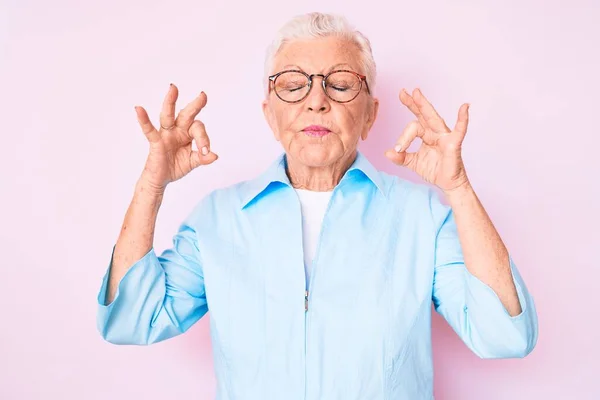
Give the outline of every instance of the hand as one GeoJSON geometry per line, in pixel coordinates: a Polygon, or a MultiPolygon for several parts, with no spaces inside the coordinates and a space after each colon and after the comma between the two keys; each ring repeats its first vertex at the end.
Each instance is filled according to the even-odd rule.
{"type": "Polygon", "coordinates": [[[135,107],[138,121],[150,145],[150,149],[142,175],[145,182],[158,191],[165,189],[168,184],[181,178],[200,165],[212,164],[219,157],[210,150],[210,141],[203,123],[195,118],[207,103],[207,95],[203,92],[199,95],[175,116],[175,106],[178,95],[178,89],[172,83],[164,100],[160,116],[160,129],[156,129],[151,122],[145,109],[139,105],[135,107]],[[192,141],[196,141],[196,146],[201,151],[193,151],[192,146],[192,141]]]}
{"type": "Polygon", "coordinates": [[[394,148],[386,151],[386,156],[398,165],[404,166],[420,175],[425,181],[436,185],[446,193],[469,184],[461,155],[461,148],[467,129],[469,104],[463,104],[459,109],[457,122],[452,132],[418,88],[414,90],[412,96],[403,89],[400,94],[400,101],[418,118],[407,125],[394,148]],[[407,153],[406,150],[417,136],[423,141],[416,152],[407,153]]]}

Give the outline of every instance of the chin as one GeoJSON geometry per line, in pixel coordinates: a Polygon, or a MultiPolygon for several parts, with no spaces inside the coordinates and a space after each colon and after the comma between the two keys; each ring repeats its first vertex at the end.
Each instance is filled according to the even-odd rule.
{"type": "Polygon", "coordinates": [[[336,161],[335,152],[330,146],[320,143],[316,143],[314,144],[308,144],[304,146],[299,153],[298,156],[299,161],[300,161],[306,165],[317,167],[320,167],[329,165],[336,161]]]}

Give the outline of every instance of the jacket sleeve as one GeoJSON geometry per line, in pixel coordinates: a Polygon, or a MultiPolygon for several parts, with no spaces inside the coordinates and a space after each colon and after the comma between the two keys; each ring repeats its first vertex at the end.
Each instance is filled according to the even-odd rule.
{"type": "Polygon", "coordinates": [[[180,226],[173,238],[173,244],[158,257],[153,248],[130,267],[120,281],[113,301],[109,305],[105,302],[110,266],[105,272],[97,299],[97,327],[101,335],[107,342],[118,344],[147,345],[165,340],[185,332],[208,311],[203,273],[194,225],[198,206],[194,211],[180,226]]]}
{"type": "Polygon", "coordinates": [[[450,207],[440,203],[437,197],[431,197],[431,207],[434,218],[439,221],[436,239],[433,290],[433,301],[435,309],[448,323],[470,349],[481,358],[514,358],[527,356],[536,345],[538,334],[537,315],[534,302],[510,254],[509,258],[510,268],[522,311],[519,315],[511,316],[506,309],[493,289],[468,271],[465,264],[453,213],[450,207]]]}

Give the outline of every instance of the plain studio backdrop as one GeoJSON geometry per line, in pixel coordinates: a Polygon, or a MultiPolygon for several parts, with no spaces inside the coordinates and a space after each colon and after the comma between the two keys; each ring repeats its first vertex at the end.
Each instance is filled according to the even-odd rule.
{"type": "Polygon", "coordinates": [[[3,0],[0,7],[1,245],[0,303],[0,399],[212,399],[216,391],[207,315],[182,336],[149,347],[117,346],[104,342],[96,330],[96,295],[149,148],[136,120],[134,105],[144,105],[155,124],[170,81],[180,86],[178,110],[204,89],[209,103],[201,113],[219,160],[169,186],[158,218],[155,245],[158,252],[171,245],[171,236],[196,202],[212,190],[259,175],[281,151],[261,113],[264,50],[280,26],[295,15],[313,11],[341,13],[370,38],[378,68],[376,95],[381,101],[380,116],[361,149],[378,168],[416,182],[420,178],[390,162],[383,155],[413,116],[398,100],[399,90],[420,87],[450,126],[454,126],[460,104],[471,102],[471,118],[463,154],[471,181],[515,259],[538,305],[540,334],[537,347],[527,359],[483,361],[470,352],[438,314],[432,319],[436,399],[600,399],[597,291],[600,277],[597,252],[600,248],[598,126],[600,4],[595,1],[399,1],[256,1],[82,2],[73,0],[41,1],[3,0]]]}

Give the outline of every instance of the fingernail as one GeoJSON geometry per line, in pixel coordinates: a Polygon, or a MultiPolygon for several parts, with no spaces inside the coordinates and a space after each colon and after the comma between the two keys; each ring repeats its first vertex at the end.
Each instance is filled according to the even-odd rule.
{"type": "Polygon", "coordinates": [[[173,83],[170,83],[170,87],[174,86],[173,85],[173,83]]]}
{"type": "Polygon", "coordinates": [[[402,146],[399,144],[395,146],[394,149],[396,152],[400,152],[402,150],[402,146]]]}
{"type": "Polygon", "coordinates": [[[207,155],[209,151],[208,150],[207,146],[203,146],[205,147],[202,147],[201,151],[203,155],[207,155]]]}

